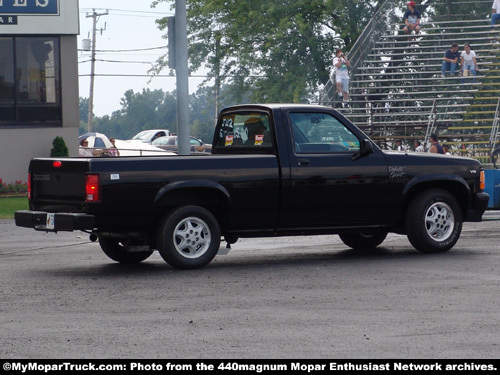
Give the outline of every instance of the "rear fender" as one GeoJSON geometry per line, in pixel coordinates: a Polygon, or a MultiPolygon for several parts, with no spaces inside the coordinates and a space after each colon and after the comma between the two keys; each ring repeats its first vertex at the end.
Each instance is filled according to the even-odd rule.
{"type": "Polygon", "coordinates": [[[228,210],[231,203],[231,199],[228,191],[221,185],[215,182],[199,180],[181,181],[169,184],[160,189],[155,198],[154,203],[155,210],[160,217],[167,211],[175,207],[190,205],[200,206],[205,208],[212,212],[218,219],[221,226],[224,226],[228,215],[228,210]]]}

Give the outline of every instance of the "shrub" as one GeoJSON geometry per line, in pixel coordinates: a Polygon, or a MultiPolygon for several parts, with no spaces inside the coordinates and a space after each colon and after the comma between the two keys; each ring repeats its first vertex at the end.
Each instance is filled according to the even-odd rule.
{"type": "Polygon", "coordinates": [[[27,183],[20,180],[16,180],[15,183],[4,183],[2,179],[0,177],[0,194],[24,193],[27,192],[27,183]]]}
{"type": "Polygon", "coordinates": [[[53,141],[53,147],[51,150],[50,156],[53,157],[65,157],[69,156],[69,152],[67,147],[62,137],[56,137],[53,141]]]}

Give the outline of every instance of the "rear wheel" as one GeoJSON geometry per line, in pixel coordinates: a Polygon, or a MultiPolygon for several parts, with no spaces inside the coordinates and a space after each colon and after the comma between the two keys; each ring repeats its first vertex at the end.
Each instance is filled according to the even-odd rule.
{"type": "Polygon", "coordinates": [[[126,241],[110,238],[105,238],[99,237],[99,243],[104,253],[111,259],[117,262],[127,264],[139,263],[148,258],[154,251],[136,251],[135,249],[131,249],[130,241],[126,241]]]}
{"type": "Polygon", "coordinates": [[[157,235],[157,245],[161,256],[167,263],[176,268],[183,269],[191,269],[200,268],[211,262],[219,250],[221,233],[219,225],[213,214],[209,211],[201,207],[195,206],[186,206],[180,208],[165,216],[158,228],[157,235]]]}
{"type": "Polygon", "coordinates": [[[343,233],[339,234],[340,239],[348,246],[354,249],[359,250],[368,250],[373,249],[380,245],[384,241],[387,236],[388,232],[382,232],[373,234],[367,233],[343,233]]]}
{"type": "Polygon", "coordinates": [[[420,193],[414,198],[409,207],[406,216],[406,229],[408,238],[414,247],[421,252],[430,253],[434,253],[445,252],[451,249],[456,243],[460,236],[462,228],[462,213],[455,197],[446,191],[439,189],[434,189],[420,193]]]}

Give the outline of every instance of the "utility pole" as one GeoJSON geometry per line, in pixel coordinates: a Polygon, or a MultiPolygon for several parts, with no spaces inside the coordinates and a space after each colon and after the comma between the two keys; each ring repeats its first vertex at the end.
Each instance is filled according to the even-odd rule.
{"type": "Polygon", "coordinates": [[[95,68],[96,41],[96,37],[97,21],[98,17],[109,14],[107,10],[105,13],[96,13],[95,9],[93,9],[93,14],[87,14],[86,18],[93,18],[93,29],[91,65],[90,86],[89,100],[88,117],[88,132],[92,132],[93,112],[93,104],[94,90],[95,68]]]}
{"type": "Polygon", "coordinates": [[[190,155],[190,142],[189,138],[190,134],[189,99],[189,82],[188,59],[187,36],[187,17],[186,0],[176,0],[175,5],[175,20],[176,64],[177,100],[178,155],[190,155]]]}
{"type": "Polygon", "coordinates": [[[220,55],[221,39],[220,32],[217,32],[215,38],[216,38],[215,43],[215,58],[214,62],[215,78],[215,126],[218,119],[219,107],[220,85],[221,84],[220,79],[220,55]]]}

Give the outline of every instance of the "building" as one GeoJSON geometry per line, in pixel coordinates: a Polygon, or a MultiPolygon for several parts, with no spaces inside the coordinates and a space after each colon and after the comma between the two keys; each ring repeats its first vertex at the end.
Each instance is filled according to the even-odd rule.
{"type": "Polygon", "coordinates": [[[77,37],[79,30],[78,0],[0,0],[0,178],[6,184],[17,180],[26,181],[29,161],[34,157],[49,157],[54,138],[58,136],[63,138],[69,149],[70,155],[78,155],[79,97],[78,82],[77,37]]]}

